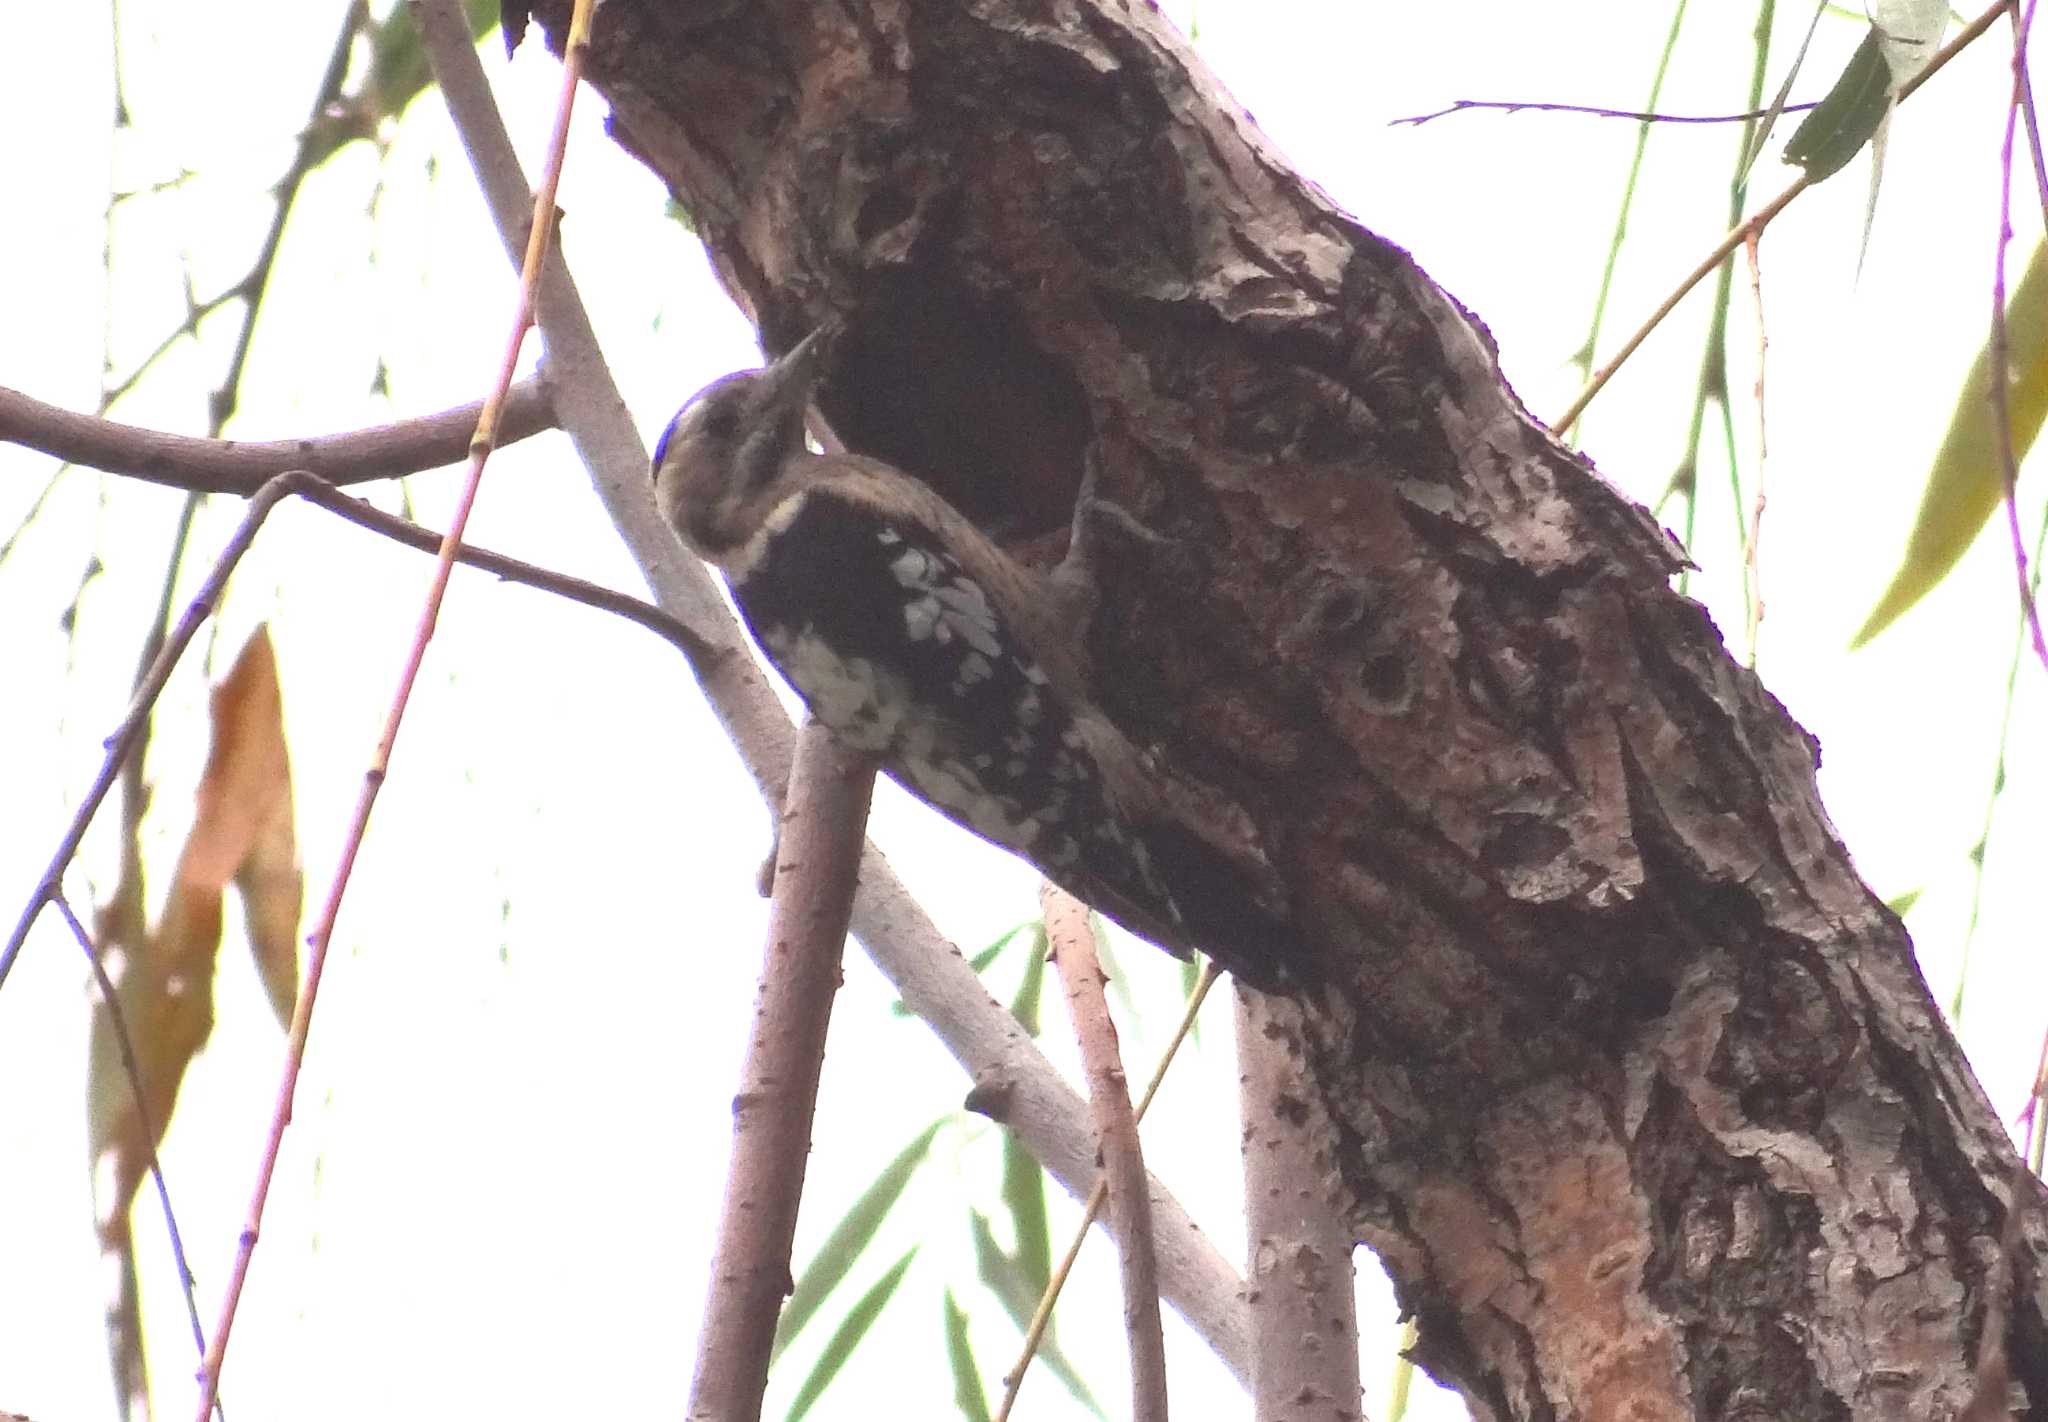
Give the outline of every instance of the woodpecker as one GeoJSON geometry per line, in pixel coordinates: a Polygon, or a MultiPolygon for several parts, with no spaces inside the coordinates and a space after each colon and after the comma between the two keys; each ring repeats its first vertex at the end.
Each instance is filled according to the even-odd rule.
{"type": "Polygon", "coordinates": [[[877,459],[807,450],[804,419],[831,337],[821,329],[764,369],[733,373],[707,386],[681,408],[656,445],[652,473],[659,510],[688,549],[720,570],[751,633],[819,720],[847,745],[873,754],[897,783],[972,832],[1024,858],[1084,902],[1180,957],[1198,947],[1255,986],[1278,986],[1295,951],[1272,904],[1277,878],[1256,851],[1220,848],[1218,797],[1169,781],[1112,723],[1089,694],[1075,600],[1068,589],[1011,558],[926,484],[877,459]]]}

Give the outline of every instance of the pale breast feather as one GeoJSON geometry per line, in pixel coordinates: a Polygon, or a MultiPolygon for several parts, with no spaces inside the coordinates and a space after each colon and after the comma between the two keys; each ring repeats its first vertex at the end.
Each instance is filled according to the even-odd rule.
{"type": "Polygon", "coordinates": [[[736,602],[754,634],[817,717],[849,744],[877,754],[895,779],[975,833],[1026,856],[1055,877],[1071,876],[1141,903],[1164,899],[1142,848],[1126,831],[1072,718],[1027,650],[1016,647],[992,598],[927,531],[820,488],[815,486],[776,511],[774,530],[732,584],[736,602]]]}

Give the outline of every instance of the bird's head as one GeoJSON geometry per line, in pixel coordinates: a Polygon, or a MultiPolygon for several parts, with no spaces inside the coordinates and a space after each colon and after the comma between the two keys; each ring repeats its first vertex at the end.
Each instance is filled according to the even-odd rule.
{"type": "Polygon", "coordinates": [[[821,327],[765,368],[729,374],[704,388],[683,405],[657,442],[651,467],[657,502],[664,517],[694,553],[718,563],[744,545],[782,498],[777,479],[804,450],[804,416],[822,370],[829,328],[821,327]]]}

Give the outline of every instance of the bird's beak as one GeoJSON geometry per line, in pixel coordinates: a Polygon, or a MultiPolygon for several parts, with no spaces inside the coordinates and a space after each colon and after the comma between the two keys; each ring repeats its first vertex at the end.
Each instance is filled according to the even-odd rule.
{"type": "Polygon", "coordinates": [[[835,319],[828,319],[767,367],[765,373],[769,407],[777,409],[804,408],[824,372],[824,366],[839,333],[840,323],[835,319]]]}

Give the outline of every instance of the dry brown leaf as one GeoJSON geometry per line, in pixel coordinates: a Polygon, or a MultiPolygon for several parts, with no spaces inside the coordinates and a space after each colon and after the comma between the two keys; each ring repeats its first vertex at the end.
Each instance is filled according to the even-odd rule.
{"type": "Polygon", "coordinates": [[[180,885],[218,893],[232,880],[244,898],[257,967],[281,1024],[289,1022],[296,991],[298,922],[303,888],[292,823],[292,792],[273,647],[266,628],[257,628],[212,698],[213,744],[198,793],[196,818],[178,868],[180,885]]]}
{"type": "Polygon", "coordinates": [[[95,917],[98,952],[119,1004],[127,1051],[104,1000],[96,1000],[92,1024],[88,1114],[96,1219],[102,1250],[118,1262],[120,1287],[108,1303],[109,1344],[124,1417],[149,1415],[129,1223],[130,1205],[167,1127],[184,1073],[209,1036],[213,1022],[213,982],[222,933],[224,890],[233,881],[244,896],[253,951],[274,1011],[288,1022],[297,986],[296,937],[302,888],[292,825],[291,790],[272,643],[260,626],[212,695],[212,745],[196,796],[195,814],[161,918],[146,938],[141,930],[139,856],[125,847],[121,880],[95,917]]]}
{"type": "Polygon", "coordinates": [[[252,954],[279,1026],[289,1026],[296,998],[298,971],[298,931],[303,899],[303,878],[296,848],[292,789],[273,648],[266,629],[259,627],[214,698],[217,755],[221,746],[219,727],[231,709],[236,741],[234,792],[245,797],[240,807],[246,839],[232,878],[244,902],[252,954]]]}

